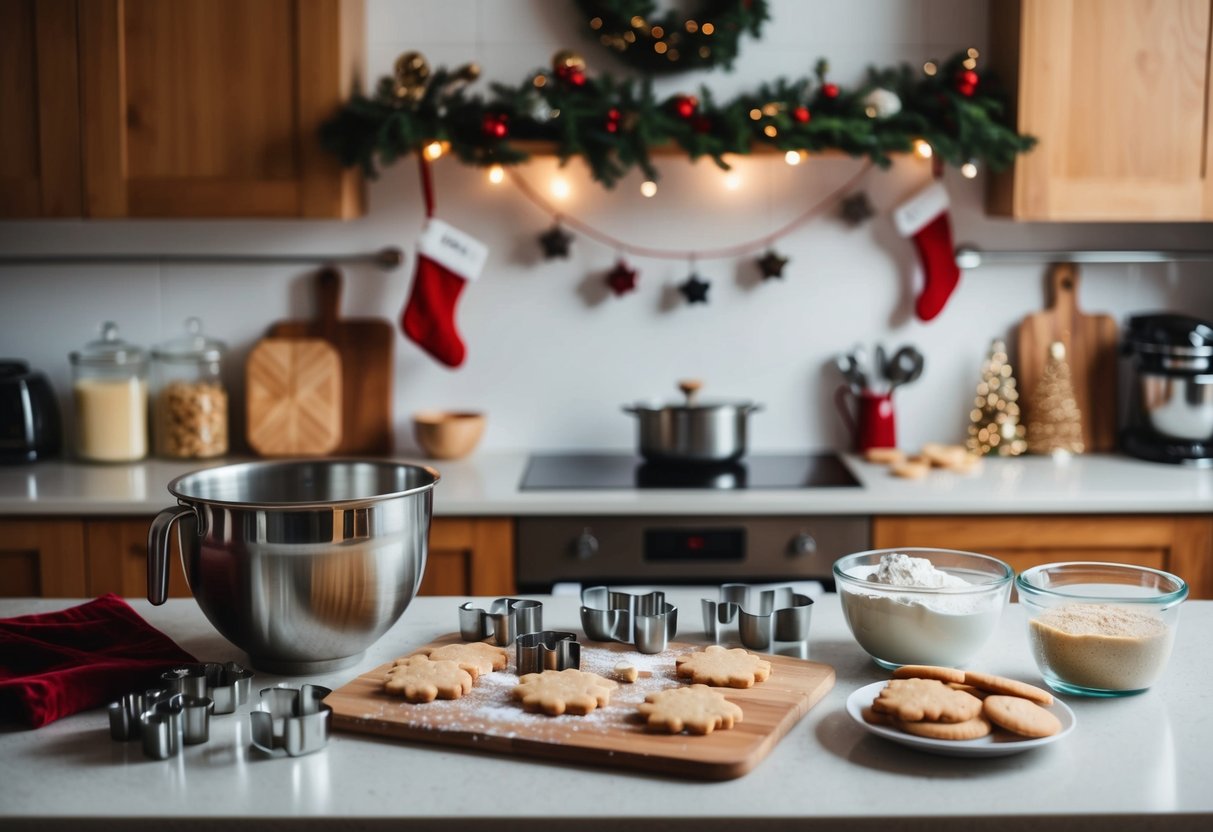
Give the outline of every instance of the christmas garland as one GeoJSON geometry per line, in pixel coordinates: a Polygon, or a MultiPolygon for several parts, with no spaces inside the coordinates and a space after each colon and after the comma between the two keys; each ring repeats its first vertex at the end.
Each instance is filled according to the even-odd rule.
{"type": "Polygon", "coordinates": [[[993,80],[976,72],[977,52],[971,49],[938,64],[930,61],[922,67],[870,68],[865,81],[852,89],[828,81],[828,65],[819,60],[813,77],[776,80],[726,102],[717,102],[709,90],[658,99],[647,79],[619,79],[605,73],[591,78],[582,57],[568,50],[556,54],[551,71],[538,70],[516,86],[493,83],[487,96],[469,94],[466,86],[480,74],[477,65],[431,71],[419,53],[406,53],[397,62],[395,76],[382,78],[373,96],[355,95],[321,130],[321,141],[347,165],[360,165],[370,177],[401,157],[424,149],[435,157],[449,151],[465,163],[478,166],[513,165],[529,158],[517,140],[549,143],[563,163],[576,156],[585,160],[594,178],[609,189],[631,169],[639,167],[650,181],[659,178],[650,154],[655,147],[678,146],[692,160],[706,156],[728,170],[726,157],[768,149],[797,154],[837,151],[887,167],[893,154],[915,150],[974,175],[979,161],[998,171],[1034,145],[1034,138],[1017,134],[1005,121],[1004,99],[993,80]]]}
{"type": "Polygon", "coordinates": [[[722,66],[729,70],[739,51],[739,40],[744,33],[759,38],[763,22],[769,19],[767,0],[702,0],[693,10],[671,11],[655,19],[656,3],[651,0],[576,0],[576,4],[586,16],[589,34],[629,66],[647,73],[664,73],[722,66]]]}

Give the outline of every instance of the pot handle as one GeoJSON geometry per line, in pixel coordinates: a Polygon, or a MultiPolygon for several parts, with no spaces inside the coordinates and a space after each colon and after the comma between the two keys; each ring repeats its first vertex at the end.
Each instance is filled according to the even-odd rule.
{"type": "Polygon", "coordinates": [[[179,505],[159,512],[152,522],[148,537],[147,576],[147,598],[154,605],[163,605],[168,597],[169,574],[170,534],[172,525],[187,515],[193,515],[194,511],[191,506],[179,505]]]}

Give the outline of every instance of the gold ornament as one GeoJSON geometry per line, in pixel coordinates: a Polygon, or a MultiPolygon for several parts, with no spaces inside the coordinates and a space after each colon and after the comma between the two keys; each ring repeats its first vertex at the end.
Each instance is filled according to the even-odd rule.
{"type": "Polygon", "coordinates": [[[1027,448],[1024,427],[1019,421],[1018,393],[1004,342],[996,340],[992,343],[989,354],[982,368],[982,380],[977,387],[973,408],[970,413],[969,435],[966,444],[971,453],[982,455],[1015,456],[1022,454],[1027,448]]]}
{"type": "Polygon", "coordinates": [[[451,77],[452,81],[459,81],[465,83],[470,83],[478,79],[481,73],[481,69],[479,64],[475,62],[469,62],[456,70],[451,77]]]}
{"type": "Polygon", "coordinates": [[[1030,397],[1031,406],[1027,428],[1028,450],[1034,454],[1078,454],[1083,452],[1081,412],[1076,403],[1070,368],[1066,360],[1064,343],[1054,341],[1049,350],[1049,357],[1040,379],[1030,397]]]}
{"type": "Polygon", "coordinates": [[[577,70],[584,71],[586,67],[585,59],[578,53],[573,50],[567,49],[558,51],[553,57],[552,62],[553,71],[559,73],[563,70],[564,73],[572,72],[577,70]]]}
{"type": "Polygon", "coordinates": [[[430,67],[424,56],[420,52],[410,51],[399,56],[394,65],[394,94],[397,99],[415,104],[421,101],[424,96],[430,76],[430,67]]]}

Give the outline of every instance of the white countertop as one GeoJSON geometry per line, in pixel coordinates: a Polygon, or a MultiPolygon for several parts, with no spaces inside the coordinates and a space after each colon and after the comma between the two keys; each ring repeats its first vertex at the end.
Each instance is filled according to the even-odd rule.
{"type": "MultiPolygon", "coordinates": [[[[318,821],[343,829],[670,829],[883,829],[1046,830],[1207,829],[1213,824],[1213,791],[1207,785],[1213,730],[1208,691],[1213,657],[1213,601],[1185,603],[1169,668],[1154,688],[1138,696],[1107,700],[1064,697],[1078,718],[1075,732],[1057,743],[1007,758],[959,759],[927,755],[869,735],[848,718],[843,705],[850,691],[888,676],[863,655],[846,629],[836,595],[826,595],[814,608],[809,658],[835,667],[838,683],[753,771],[734,781],[707,783],[588,767],[566,767],[520,758],[334,733],[326,749],[306,757],[267,759],[249,747],[248,705],[234,715],[213,718],[210,741],[167,761],[146,761],[137,743],[111,742],[104,708],[75,715],[35,731],[0,727],[0,829],[164,828],[194,820],[196,828],[233,829],[273,819],[318,821]]],[[[456,607],[464,598],[418,598],[357,667],[306,680],[335,688],[381,662],[456,629],[456,607]]],[[[191,600],[172,600],[159,609],[135,599],[135,609],[201,659],[241,659],[241,655],[215,632],[191,600]]],[[[1015,605],[1006,610],[996,635],[970,666],[1040,684],[1029,650],[1021,610],[1015,605]]],[[[543,598],[546,626],[578,630],[576,598],[543,598]]],[[[69,600],[0,599],[0,617],[64,608],[69,600]]],[[[703,643],[697,615],[683,621],[678,640],[703,643]]],[[[697,605],[698,593],[676,592],[669,598],[688,612],[697,605]]],[[[258,674],[254,690],[280,679],[258,674]]]]}
{"type": "MultiPolygon", "coordinates": [[[[488,452],[455,462],[408,461],[434,465],[443,475],[434,495],[435,516],[614,515],[716,514],[721,515],[795,515],[1089,513],[1213,513],[1213,471],[1147,462],[1119,455],[1085,455],[1061,464],[1043,456],[985,460],[978,472],[962,475],[936,470],[920,481],[893,478],[884,467],[845,457],[863,488],[822,488],[795,490],[696,491],[692,490],[518,490],[527,462],[526,452],[488,452]]],[[[56,461],[0,468],[0,516],[149,515],[174,503],[165,488],[170,479],[204,465],[156,460],[128,465],[101,465],[56,461]]]]}

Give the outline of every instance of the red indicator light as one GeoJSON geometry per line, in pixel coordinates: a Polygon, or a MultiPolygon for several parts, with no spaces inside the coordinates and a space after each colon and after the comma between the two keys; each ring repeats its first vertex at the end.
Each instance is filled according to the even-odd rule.
{"type": "Polygon", "coordinates": [[[700,551],[704,549],[706,545],[706,541],[704,537],[697,535],[687,536],[686,543],[687,550],[696,551],[700,551]]]}

